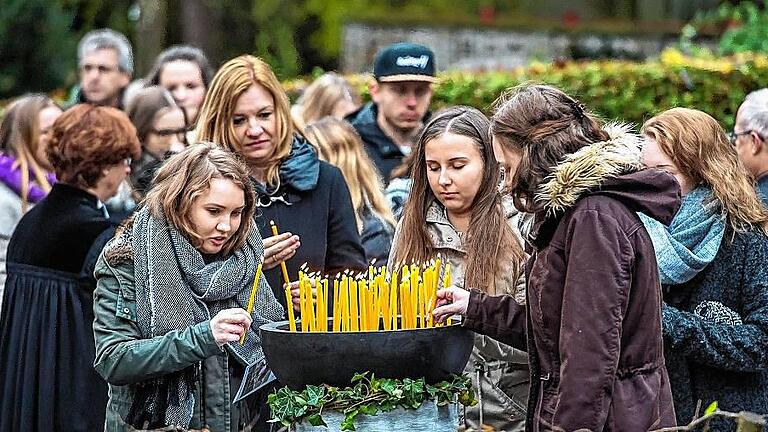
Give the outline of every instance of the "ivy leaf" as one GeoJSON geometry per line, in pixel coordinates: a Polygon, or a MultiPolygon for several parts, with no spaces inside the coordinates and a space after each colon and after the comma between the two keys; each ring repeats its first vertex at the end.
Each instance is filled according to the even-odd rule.
{"type": "Polygon", "coordinates": [[[359,409],[361,413],[372,416],[377,414],[379,410],[378,409],[374,404],[374,406],[367,404],[363,405],[359,408],[359,409]]]}
{"type": "Polygon", "coordinates": [[[714,401],[707,407],[704,413],[705,417],[707,415],[713,414],[714,412],[718,410],[718,402],[716,401],[714,401]]]}
{"type": "Polygon", "coordinates": [[[344,420],[340,423],[340,429],[343,431],[355,431],[354,420],[360,412],[356,409],[355,409],[345,414],[344,420]]]}
{"type": "Polygon", "coordinates": [[[364,379],[366,376],[368,372],[363,372],[365,373],[356,373],[351,380],[351,383],[355,383],[364,379]]]}
{"type": "Polygon", "coordinates": [[[394,380],[387,379],[383,379],[382,381],[381,379],[380,385],[381,389],[386,393],[390,395],[393,395],[396,388],[396,384],[394,380]]]}
{"type": "Polygon", "coordinates": [[[326,422],[324,421],[322,417],[318,412],[307,417],[307,421],[313,426],[327,426],[326,422]]]}
{"type": "Polygon", "coordinates": [[[325,394],[325,391],[323,387],[319,386],[312,385],[308,385],[306,389],[307,400],[307,404],[314,406],[317,406],[325,394]]]}

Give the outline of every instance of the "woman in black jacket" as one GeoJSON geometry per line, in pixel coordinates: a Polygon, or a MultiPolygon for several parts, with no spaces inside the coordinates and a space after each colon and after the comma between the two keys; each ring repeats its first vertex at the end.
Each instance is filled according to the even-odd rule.
{"type": "Polygon", "coordinates": [[[93,270],[102,247],[114,232],[114,226],[110,223],[104,202],[116,193],[118,187],[130,172],[130,160],[139,156],[140,148],[135,129],[125,114],[113,108],[78,105],[61,115],[53,125],[47,155],[59,181],[45,198],[23,216],[11,238],[7,260],[8,273],[0,326],[0,430],[27,431],[91,431],[103,428],[107,394],[107,386],[93,369],[94,352],[92,295],[95,285],[93,270]]]}
{"type": "Polygon", "coordinates": [[[286,297],[281,288],[284,282],[278,264],[285,260],[289,276],[295,282],[300,268],[305,262],[310,270],[331,273],[347,268],[362,269],[366,264],[348,187],[339,169],[318,159],[316,151],[295,129],[291,119],[288,98],[270,67],[260,59],[249,55],[244,55],[226,62],[216,74],[201,108],[198,120],[197,135],[200,140],[214,142],[242,156],[248,165],[255,184],[258,197],[255,220],[264,238],[265,252],[265,274],[276,296],[284,306],[286,297]],[[269,222],[273,220],[284,234],[273,236],[269,222]]]}

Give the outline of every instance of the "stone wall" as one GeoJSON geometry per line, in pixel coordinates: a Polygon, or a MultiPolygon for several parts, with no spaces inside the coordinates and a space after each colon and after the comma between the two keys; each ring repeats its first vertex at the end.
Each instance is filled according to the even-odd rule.
{"type": "Polygon", "coordinates": [[[549,32],[528,32],[509,30],[429,27],[413,28],[382,27],[358,23],[349,23],[344,27],[341,67],[346,72],[371,72],[373,56],[379,48],[395,42],[408,41],[426,45],[434,49],[438,70],[455,69],[475,70],[506,69],[526,65],[534,60],[545,62],[560,58],[599,57],[643,59],[656,55],[666,46],[675,43],[677,37],[667,36],[643,36],[572,34],[549,32]]]}

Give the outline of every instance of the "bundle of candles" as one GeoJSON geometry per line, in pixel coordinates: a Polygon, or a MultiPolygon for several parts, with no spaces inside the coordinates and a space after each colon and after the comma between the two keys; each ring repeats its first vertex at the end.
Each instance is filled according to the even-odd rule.
{"type": "MultiPolygon", "coordinates": [[[[433,320],[432,312],[436,304],[436,293],[440,286],[440,275],[443,270],[442,287],[448,287],[451,282],[451,264],[442,265],[440,258],[425,265],[404,265],[397,271],[387,272],[386,266],[376,270],[370,266],[367,274],[353,274],[344,271],[330,282],[328,278],[299,271],[300,328],[301,332],[359,332],[401,330],[434,327],[440,325],[433,320]],[[332,310],[330,320],[328,313],[332,310]],[[328,305],[332,300],[332,308],[328,305]]],[[[297,331],[297,324],[289,307],[289,331],[297,331]]],[[[292,304],[290,290],[286,288],[286,302],[292,304]]]]}
{"type": "MultiPolygon", "coordinates": [[[[405,265],[388,274],[386,266],[376,270],[370,265],[367,274],[355,274],[349,271],[342,272],[333,279],[333,290],[329,291],[329,277],[306,272],[305,265],[299,273],[300,323],[302,332],[355,332],[384,331],[439,327],[433,320],[432,312],[436,305],[436,295],[439,288],[442,270],[442,288],[451,285],[451,266],[438,258],[425,265],[405,265]],[[332,305],[331,325],[329,327],[329,301],[332,305]]],[[[287,306],[293,304],[289,277],[285,263],[281,261],[280,265],[285,284],[284,288],[287,306]]],[[[252,311],[255,294],[262,268],[259,263],[248,307],[248,314],[252,311]]],[[[288,306],[289,331],[296,332],[297,326],[293,308],[288,306]]],[[[274,221],[270,221],[272,233],[277,237],[278,231],[274,221]]],[[[450,317],[445,324],[451,325],[450,317]]]]}

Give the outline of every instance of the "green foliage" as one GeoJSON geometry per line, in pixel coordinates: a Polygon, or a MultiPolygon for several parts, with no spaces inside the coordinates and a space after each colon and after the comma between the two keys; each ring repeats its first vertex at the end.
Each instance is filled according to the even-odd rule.
{"type": "Polygon", "coordinates": [[[724,3],[714,10],[698,12],[692,21],[684,28],[681,40],[682,45],[684,49],[690,49],[691,54],[699,52],[706,54],[706,50],[695,44],[693,40],[703,28],[715,28],[722,31],[718,44],[718,54],[727,55],[744,52],[759,52],[768,53],[768,10],[758,7],[753,1],[744,1],[736,4],[724,3]]]}
{"type": "Polygon", "coordinates": [[[110,27],[122,32],[130,28],[126,12],[132,0],[119,0],[108,2],[97,0],[3,0],[0,9],[0,91],[0,100],[31,91],[46,92],[76,83],[77,77],[77,44],[84,33],[95,28],[110,27]]]}
{"type": "MultiPolygon", "coordinates": [[[[609,61],[572,62],[549,64],[536,64],[512,71],[476,72],[447,72],[439,75],[439,83],[434,86],[432,110],[452,105],[471,105],[490,114],[492,103],[507,89],[526,82],[536,82],[554,85],[577,97],[590,109],[606,119],[627,121],[640,124],[658,112],[677,106],[695,108],[711,114],[726,128],[732,128],[736,111],[746,94],[754,90],[768,86],[768,57],[762,55],[742,54],[731,57],[712,59],[689,58],[674,50],[668,50],[663,53],[660,59],[646,62],[609,61]]],[[[346,78],[367,98],[367,76],[353,75],[346,78]]],[[[286,88],[293,97],[307,84],[306,80],[285,82],[286,88]]]]}
{"type": "Polygon", "coordinates": [[[272,422],[279,422],[286,426],[305,420],[314,426],[326,425],[322,417],[323,411],[332,410],[344,413],[345,417],[341,425],[341,430],[355,430],[354,420],[359,415],[375,415],[381,412],[390,412],[399,406],[406,409],[418,409],[426,400],[435,400],[439,407],[454,401],[454,396],[458,395],[459,402],[467,407],[476,403],[470,380],[465,376],[453,376],[450,381],[443,381],[434,385],[426,384],[423,379],[414,380],[407,378],[401,380],[397,379],[377,378],[367,372],[353,376],[351,387],[342,388],[310,385],[300,392],[284,387],[269,395],[268,400],[272,414],[272,422]]]}

